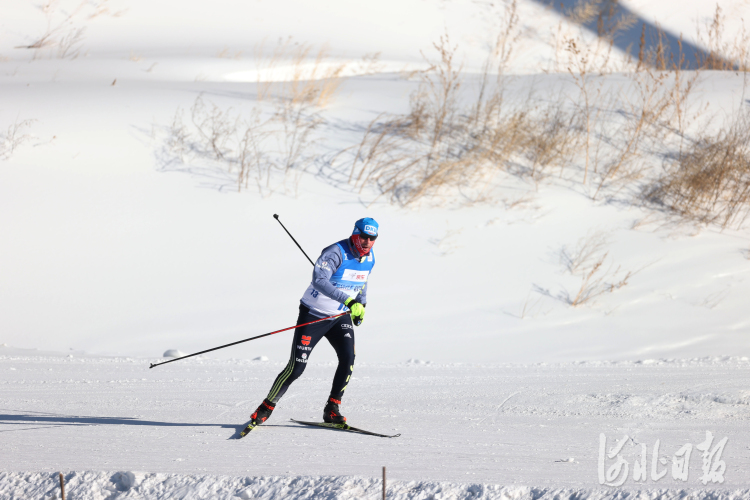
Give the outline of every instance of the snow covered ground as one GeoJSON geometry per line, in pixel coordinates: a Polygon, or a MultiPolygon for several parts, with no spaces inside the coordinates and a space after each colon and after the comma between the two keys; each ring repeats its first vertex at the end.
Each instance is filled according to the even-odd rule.
{"type": "MultiPolygon", "coordinates": [[[[329,2],[325,10],[313,3],[213,2],[210,8],[184,8],[171,2],[59,1],[42,5],[10,1],[0,23],[0,280],[0,498],[54,498],[57,471],[65,472],[71,498],[379,498],[381,466],[388,466],[389,498],[750,498],[748,314],[750,239],[746,229],[720,229],[674,222],[644,207],[592,195],[573,181],[532,182],[509,174],[495,178],[494,202],[402,209],[345,184],[328,159],[358,146],[369,122],[382,113],[406,113],[419,81],[406,72],[427,67],[422,55],[446,31],[460,48],[466,101],[478,92],[478,75],[508,2],[418,1],[370,4],[329,2]],[[169,349],[193,352],[294,324],[298,298],[309,282],[310,265],[271,217],[276,212],[312,258],[324,246],[349,234],[354,219],[371,215],[382,224],[365,323],[357,331],[357,366],[343,408],[354,426],[403,436],[391,440],[299,427],[288,418],[319,419],[336,357],[327,345],[319,346],[304,376],[289,390],[269,424],[242,441],[230,439],[263,397],[288,357],[288,332],[149,371],[148,366],[169,349]],[[291,35],[293,43],[329,48],[324,69],[349,60],[339,92],[321,110],[305,174],[280,181],[275,192],[237,191],[233,177],[213,162],[178,162],[165,151],[177,110],[188,115],[197,98],[243,117],[273,109],[257,97],[268,80],[291,80],[296,67],[288,58],[274,62],[272,52],[291,35]],[[626,286],[575,309],[566,300],[582,283],[566,269],[565,257],[585,240],[600,241],[611,270],[634,271],[626,286]],[[709,466],[725,461],[724,482],[701,482],[706,431],[714,437],[708,453],[727,437],[721,460],[713,454],[709,466]],[[680,474],[678,449],[692,443],[687,482],[673,478],[680,474]],[[603,460],[604,481],[600,476],[600,435],[608,452],[628,435],[620,452],[603,460]],[[633,480],[643,443],[648,450],[645,480],[633,480]],[[9,153],[12,125],[28,121],[17,134],[29,136],[9,153]],[[617,484],[617,455],[628,462],[627,482],[617,484]],[[57,43],[28,49],[46,34],[57,43]],[[661,459],[652,472],[656,441],[661,459]]],[[[550,44],[553,33],[577,33],[592,44],[594,37],[535,1],[518,3],[521,37],[506,80],[508,101],[521,103],[530,94],[568,98],[577,92],[570,74],[553,72],[559,52],[550,44]]],[[[746,105],[747,78],[733,72],[703,72],[692,95],[692,133],[704,126],[716,127],[746,105]]],[[[641,18],[699,45],[694,28],[709,21],[716,5],[697,1],[672,3],[621,2],[641,18]]],[[[739,36],[747,1],[722,2],[729,36],[739,36]]],[[[626,89],[623,73],[597,77],[605,94],[626,89]]],[[[625,55],[616,48],[609,69],[627,67],[625,55]]]]}
{"type": "MultiPolygon", "coordinates": [[[[745,425],[750,415],[750,395],[745,381],[750,362],[744,358],[550,364],[512,364],[358,363],[345,403],[349,420],[360,427],[402,437],[387,439],[298,426],[287,419],[319,419],[335,364],[314,361],[280,404],[269,423],[242,440],[232,439],[284,363],[243,360],[192,359],[148,370],[147,360],[29,352],[4,347],[0,352],[1,388],[0,434],[5,452],[0,460],[0,496],[48,498],[56,483],[50,474],[57,471],[112,471],[106,473],[68,474],[70,498],[377,498],[381,467],[386,465],[392,498],[558,498],[576,495],[600,499],[614,492],[598,482],[600,434],[606,436],[608,449],[626,436],[631,439],[618,455],[630,464],[625,490],[672,490],[669,497],[681,498],[675,491],[702,489],[723,492],[718,498],[744,498],[750,495],[750,449],[745,425]],[[723,483],[702,484],[702,458],[696,447],[705,440],[707,430],[715,436],[711,450],[725,437],[723,483]],[[687,481],[673,479],[672,458],[687,442],[693,445],[687,481]],[[641,443],[647,447],[647,479],[633,482],[635,462],[641,460],[641,443]],[[662,479],[651,479],[652,453],[658,440],[659,472],[668,471],[662,479]],[[117,479],[115,473],[135,474],[135,484],[117,479]],[[309,491],[320,487],[320,496],[309,491]]],[[[617,460],[606,457],[603,463],[608,470],[617,460]]]]}

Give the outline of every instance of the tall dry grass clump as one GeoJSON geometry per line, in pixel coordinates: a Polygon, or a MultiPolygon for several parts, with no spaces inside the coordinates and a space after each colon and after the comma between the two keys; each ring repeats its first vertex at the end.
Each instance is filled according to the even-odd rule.
{"type": "Polygon", "coordinates": [[[254,51],[257,73],[257,100],[279,99],[296,103],[310,104],[321,107],[329,103],[343,84],[343,74],[350,62],[331,62],[328,49],[324,46],[316,51],[311,44],[294,42],[290,37],[284,40],[280,40],[269,50],[264,43],[257,45],[254,51]]]}
{"type": "MultiPolygon", "coordinates": [[[[270,56],[263,45],[256,46],[255,55],[258,62],[257,103],[251,110],[240,112],[230,108],[224,109],[198,96],[190,110],[190,121],[186,124],[183,112],[178,109],[161,152],[166,170],[189,170],[215,179],[220,188],[231,186],[239,191],[254,185],[264,197],[280,189],[288,192],[291,188],[295,193],[302,175],[314,161],[316,139],[313,132],[323,123],[319,110],[333,99],[344,80],[342,75],[349,63],[329,62],[326,48],[314,51],[312,45],[295,43],[290,38],[280,41],[271,49],[270,56]]],[[[376,66],[378,54],[367,56],[363,63],[368,67],[376,66]]]]}
{"type": "Polygon", "coordinates": [[[409,118],[413,134],[418,137],[425,127],[428,135],[431,148],[435,148],[445,135],[451,132],[450,128],[458,111],[458,92],[461,85],[460,76],[462,66],[455,63],[455,55],[457,46],[452,46],[449,38],[446,33],[433,46],[440,56],[440,61],[433,63],[423,54],[426,60],[431,63],[428,69],[420,72],[421,80],[420,90],[411,96],[411,111],[409,118]]]}
{"type": "MultiPolygon", "coordinates": [[[[474,102],[462,102],[476,83],[461,74],[461,64],[456,61],[457,48],[445,34],[434,46],[428,69],[418,74],[420,87],[410,98],[411,111],[403,116],[379,116],[368,126],[352,160],[347,180],[361,191],[371,186],[392,202],[407,205],[426,199],[439,203],[487,201],[496,174],[504,171],[540,182],[556,170],[560,177],[583,184],[583,189],[593,200],[602,196],[612,198],[638,194],[656,175],[655,157],[690,157],[682,154],[692,122],[700,115],[691,96],[701,77],[701,71],[683,71],[687,64],[680,42],[676,53],[671,53],[663,32],[657,29],[649,45],[643,29],[638,62],[621,79],[604,77],[616,35],[633,25],[635,19],[616,14],[615,1],[583,0],[567,14],[582,25],[596,22],[600,37],[595,43],[586,43],[582,34],[568,34],[564,40],[565,68],[577,90],[566,89],[556,97],[547,90],[540,100],[531,89],[526,99],[507,99],[506,90],[511,79],[505,70],[518,37],[515,3],[506,4],[506,12],[482,74],[474,102]]],[[[710,37],[720,41],[721,21],[717,13],[710,37]]]]}
{"type": "Polygon", "coordinates": [[[110,8],[109,0],[95,0],[83,1],[71,10],[62,9],[56,0],[50,0],[39,6],[46,19],[46,27],[43,33],[35,37],[33,43],[15,47],[34,50],[33,58],[38,59],[44,55],[65,59],[75,59],[80,56],[85,35],[86,23],[91,21],[98,17],[107,15],[113,17],[119,17],[126,11],[114,11],[110,8]]]}
{"type": "Polygon", "coordinates": [[[183,112],[178,110],[168,131],[162,154],[165,170],[186,170],[214,179],[220,189],[229,186],[239,191],[254,186],[260,194],[266,196],[280,189],[296,191],[300,178],[307,169],[307,163],[314,140],[312,134],[321,121],[316,112],[303,103],[278,102],[272,113],[257,106],[243,113],[228,109],[223,109],[212,103],[207,103],[199,95],[190,110],[190,120],[186,123],[183,112]]]}
{"type": "Polygon", "coordinates": [[[619,35],[633,26],[637,19],[631,15],[622,15],[618,7],[619,0],[580,0],[563,12],[568,24],[559,23],[555,32],[551,33],[550,45],[554,48],[554,59],[545,71],[552,72],[567,72],[571,65],[579,64],[582,57],[586,59],[587,72],[601,75],[615,70],[624,71],[630,66],[627,58],[618,64],[612,60],[615,40],[619,35]],[[596,36],[592,37],[586,27],[596,23],[596,36]],[[573,43],[577,48],[577,52],[571,52],[570,47],[573,43]]]}
{"type": "Polygon", "coordinates": [[[717,2],[713,18],[703,26],[697,26],[697,37],[703,46],[708,47],[708,52],[697,61],[700,68],[709,70],[750,71],[750,37],[743,25],[739,33],[728,41],[725,34],[726,16],[717,2]]]}
{"type": "Polygon", "coordinates": [[[402,116],[379,116],[368,126],[352,160],[348,179],[360,192],[369,187],[374,187],[391,202],[408,205],[427,199],[434,203],[452,203],[458,199],[462,204],[487,200],[497,173],[517,168],[521,163],[531,163],[528,167],[518,168],[516,173],[537,179],[545,176],[549,165],[563,162],[577,145],[576,117],[558,103],[540,104],[532,99],[517,101],[514,107],[505,102],[506,68],[513,54],[513,45],[518,38],[518,20],[515,1],[508,4],[498,34],[492,45],[479,82],[464,79],[456,59],[457,48],[445,34],[434,45],[434,59],[423,53],[429,68],[417,74],[420,84],[410,99],[411,112],[402,116]],[[462,102],[462,90],[478,83],[476,101],[462,102]]]}
{"type": "Polygon", "coordinates": [[[606,248],[610,245],[609,235],[600,231],[590,232],[586,237],[579,240],[575,247],[562,247],[560,254],[560,259],[567,272],[581,280],[580,286],[572,291],[563,290],[557,298],[574,307],[592,303],[596,298],[608,293],[612,293],[622,288],[628,284],[630,279],[643,269],[632,271],[624,271],[621,266],[615,267],[609,258],[609,252],[606,248]]]}
{"type": "Polygon", "coordinates": [[[680,154],[653,186],[645,192],[647,199],[665,206],[685,218],[707,224],[716,224],[723,228],[732,227],[741,227],[750,212],[750,114],[745,111],[734,119],[730,124],[713,135],[700,137],[688,148],[680,154]]]}

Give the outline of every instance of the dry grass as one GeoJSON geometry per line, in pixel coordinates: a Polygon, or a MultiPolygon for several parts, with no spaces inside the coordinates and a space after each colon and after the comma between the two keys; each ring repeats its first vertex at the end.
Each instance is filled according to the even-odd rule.
{"type": "Polygon", "coordinates": [[[673,53],[666,42],[667,36],[657,22],[655,31],[647,38],[645,22],[642,27],[639,49],[637,71],[649,67],[661,71],[687,70],[694,66],[701,70],[750,71],[750,36],[744,27],[744,23],[739,33],[728,41],[725,32],[726,17],[718,2],[712,19],[702,25],[696,25],[696,37],[699,45],[708,49],[704,54],[696,54],[696,60],[692,61],[685,58],[682,48],[682,34],[679,41],[677,53],[673,53]]]}
{"type": "Polygon", "coordinates": [[[536,299],[532,299],[532,293],[536,291],[532,289],[529,292],[524,302],[521,307],[518,315],[516,316],[520,319],[525,319],[528,317],[534,318],[541,312],[542,299],[545,297],[541,294],[536,297],[536,299]]]}
{"type": "MultiPolygon", "coordinates": [[[[517,39],[517,16],[514,3],[509,3],[497,40],[484,67],[477,98],[471,105],[460,102],[464,83],[456,57],[457,48],[445,34],[434,46],[436,58],[425,57],[431,67],[418,75],[422,84],[411,97],[411,112],[403,116],[379,116],[368,126],[352,160],[347,179],[361,192],[371,186],[392,202],[407,206],[426,199],[433,203],[472,203],[491,199],[493,179],[499,171],[528,177],[538,182],[548,177],[553,167],[573,172],[566,179],[579,181],[592,199],[639,192],[656,177],[655,160],[658,156],[678,158],[648,195],[681,215],[725,226],[744,222],[749,205],[746,180],[748,128],[741,120],[714,137],[691,139],[687,135],[696,117],[706,110],[696,110],[692,95],[702,72],[685,72],[686,63],[680,42],[678,52],[670,54],[664,33],[658,30],[649,44],[644,34],[640,43],[638,64],[619,87],[604,92],[602,73],[606,70],[614,37],[633,23],[633,19],[615,18],[611,2],[582,1],[569,15],[583,23],[596,18],[601,38],[596,44],[582,44],[583,36],[564,37],[565,67],[579,91],[542,105],[531,96],[516,108],[510,107],[505,95],[505,68],[517,39]]],[[[611,291],[626,284],[632,273],[617,281],[602,262],[582,274],[582,288],[569,299],[575,306],[606,290],[611,291]]],[[[719,9],[708,35],[711,40],[722,40],[719,9]]],[[[716,54],[732,52],[725,45],[715,42],[716,54]]],[[[717,69],[718,55],[702,66],[717,69]]]]}
{"type": "MultiPolygon", "coordinates": [[[[526,177],[536,182],[544,181],[556,167],[561,178],[566,170],[572,171],[565,179],[580,182],[591,199],[636,194],[655,174],[654,158],[658,155],[678,155],[686,160],[689,156],[681,153],[689,129],[696,116],[691,96],[701,73],[683,71],[684,55],[666,53],[665,43],[657,43],[647,51],[642,43],[639,70],[629,73],[619,88],[611,88],[605,93],[601,72],[607,56],[601,47],[581,46],[578,38],[566,38],[567,70],[579,91],[553,98],[546,94],[544,105],[529,92],[528,99],[515,98],[518,107],[512,108],[506,100],[504,68],[513,52],[512,44],[517,40],[515,4],[510,3],[496,42],[484,67],[477,99],[471,104],[461,103],[461,92],[465,84],[456,57],[457,48],[446,34],[434,45],[436,58],[424,57],[430,64],[429,69],[418,74],[421,84],[410,100],[411,111],[405,116],[379,116],[369,124],[351,162],[347,180],[361,192],[372,186],[391,202],[406,206],[425,200],[439,204],[490,201],[496,176],[500,171],[526,177]],[[659,64],[671,71],[656,71],[659,64]]],[[[598,17],[599,27],[610,44],[618,32],[630,26],[632,19],[615,19],[611,12],[603,14],[604,2],[583,2],[570,15],[578,19],[598,17]]],[[[730,205],[745,206],[735,195],[730,205]]]]}
{"type": "Polygon", "coordinates": [[[579,114],[565,109],[560,101],[542,108],[529,115],[521,131],[524,139],[520,142],[524,156],[531,162],[530,171],[530,177],[537,183],[545,179],[550,173],[552,167],[559,166],[559,176],[562,176],[565,166],[570,164],[575,154],[579,151],[582,142],[581,129],[581,118],[579,114]]]}
{"type": "Polygon", "coordinates": [[[488,201],[496,173],[519,166],[511,159],[527,157],[531,164],[530,168],[520,168],[516,173],[536,179],[544,177],[548,166],[562,162],[571,155],[576,145],[575,118],[558,104],[539,106],[530,100],[518,110],[504,106],[504,70],[513,53],[512,44],[518,39],[516,6],[514,1],[508,5],[494,45],[485,64],[477,99],[472,105],[463,105],[459,98],[463,83],[460,76],[461,64],[456,62],[456,47],[445,34],[434,45],[435,58],[424,55],[430,68],[417,74],[421,83],[410,99],[411,111],[405,116],[379,116],[368,125],[352,159],[348,180],[360,191],[373,186],[390,201],[404,206],[428,199],[435,203],[448,202],[458,199],[463,203],[488,201]]]}
{"type": "Polygon", "coordinates": [[[598,297],[607,293],[611,293],[627,285],[629,281],[638,271],[623,271],[620,266],[615,267],[611,264],[607,267],[608,255],[606,248],[610,243],[609,237],[604,233],[598,231],[590,233],[580,240],[574,248],[562,247],[560,254],[561,262],[569,273],[581,278],[581,286],[573,293],[565,291],[561,295],[562,300],[574,307],[589,303],[598,297]]]}
{"type": "Polygon", "coordinates": [[[610,243],[610,238],[606,233],[599,231],[594,231],[578,241],[575,247],[571,248],[564,246],[560,252],[560,260],[568,272],[575,275],[581,273],[581,270],[592,267],[594,261],[599,258],[596,256],[603,254],[605,249],[610,243]]]}
{"type": "Polygon", "coordinates": [[[195,129],[198,133],[199,139],[196,143],[204,146],[204,153],[210,153],[218,160],[223,160],[226,154],[233,152],[227,150],[227,146],[233,134],[238,128],[240,119],[232,115],[232,109],[222,110],[213,104],[206,106],[202,98],[198,96],[191,110],[191,119],[195,129]]]}
{"type": "Polygon", "coordinates": [[[411,111],[409,118],[413,136],[418,137],[424,131],[428,132],[428,139],[433,150],[446,134],[451,134],[451,126],[454,122],[458,108],[458,91],[461,85],[460,76],[462,66],[454,61],[457,46],[452,46],[448,35],[444,34],[433,46],[441,58],[436,63],[423,54],[424,59],[430,64],[428,69],[420,72],[421,82],[420,88],[411,98],[411,111]]]}
{"type": "Polygon", "coordinates": [[[595,73],[600,75],[610,72],[615,69],[622,71],[627,69],[628,63],[618,69],[612,62],[614,43],[617,36],[634,25],[636,20],[634,16],[623,16],[618,13],[618,0],[580,0],[572,7],[563,13],[571,25],[578,28],[565,28],[562,22],[558,24],[556,31],[551,34],[550,44],[554,49],[554,60],[551,67],[546,69],[550,72],[567,72],[571,66],[580,65],[582,59],[585,59],[586,72],[590,74],[595,73]],[[597,35],[593,40],[584,26],[590,26],[595,20],[597,25],[597,35]],[[571,43],[575,44],[577,52],[571,52],[570,47],[571,43]]]}
{"type": "MultiPolygon", "coordinates": [[[[565,112],[559,104],[525,110],[502,110],[498,107],[494,114],[485,116],[479,123],[469,114],[454,112],[450,123],[435,126],[436,116],[430,112],[414,113],[404,117],[378,117],[369,124],[352,160],[349,181],[361,192],[368,187],[375,187],[392,202],[405,206],[428,198],[432,203],[451,202],[457,199],[464,203],[488,201],[494,178],[498,172],[509,171],[521,176],[527,176],[536,181],[543,179],[553,165],[563,165],[573,154],[579,143],[575,116],[565,112]],[[531,164],[522,168],[520,162],[524,157],[531,164]],[[421,127],[415,126],[415,115],[420,117],[421,127]]],[[[437,113],[437,122],[447,115],[441,105],[429,108],[437,113]]]]}
{"type": "MultiPolygon", "coordinates": [[[[736,125],[714,137],[691,139],[687,135],[695,118],[691,96],[701,72],[686,72],[683,51],[671,55],[660,30],[649,42],[644,29],[636,65],[624,77],[621,86],[605,92],[603,73],[611,69],[610,59],[615,36],[632,25],[633,19],[615,16],[616,1],[583,0],[567,15],[583,25],[596,20],[600,39],[585,44],[583,33],[557,33],[562,56],[558,62],[569,75],[578,90],[555,97],[548,90],[540,100],[530,89],[526,100],[518,96],[509,102],[506,94],[512,79],[505,74],[520,35],[516,1],[507,2],[479,81],[464,79],[457,49],[447,33],[438,39],[431,54],[423,54],[429,69],[415,74],[420,86],[410,97],[410,111],[400,116],[380,114],[366,127],[359,143],[339,151],[337,157],[350,158],[337,173],[360,193],[373,188],[377,198],[406,206],[427,200],[436,204],[463,204],[490,201],[499,173],[511,173],[539,183],[555,173],[566,182],[573,182],[594,199],[639,191],[654,175],[654,160],[659,155],[677,158],[649,195],[678,213],[726,226],[745,219],[748,204],[745,181],[747,131],[736,125]],[[464,90],[474,84],[477,91],[470,101],[462,102],[464,90]]],[[[378,66],[378,54],[367,55],[360,63],[332,63],[325,49],[297,43],[288,38],[271,47],[258,46],[258,98],[261,106],[248,117],[197,102],[191,113],[190,127],[174,122],[168,147],[181,162],[199,158],[219,163],[233,173],[238,190],[254,182],[264,194],[272,190],[273,179],[290,174],[297,180],[314,144],[314,132],[321,119],[316,110],[328,103],[340,88],[344,71],[367,72],[378,66]]],[[[602,261],[591,264],[581,276],[582,288],[569,301],[578,306],[608,286],[610,292],[628,279],[615,280],[602,261]]],[[[719,9],[706,35],[719,55],[732,48],[722,42],[722,17],[719,9]]],[[[718,55],[703,63],[706,68],[719,63],[718,55]]]]}
{"type": "Polygon", "coordinates": [[[230,59],[234,59],[238,60],[242,58],[242,51],[233,51],[235,52],[230,51],[229,47],[225,46],[222,50],[217,53],[216,57],[219,58],[230,59]]]}
{"type": "Polygon", "coordinates": [[[506,4],[504,12],[499,21],[498,30],[493,46],[484,63],[480,88],[474,112],[474,120],[475,126],[481,123],[486,124],[498,107],[502,106],[503,97],[502,93],[503,81],[507,68],[514,55],[514,48],[521,35],[521,31],[519,27],[519,17],[517,11],[517,1],[513,0],[506,4]],[[489,92],[490,74],[495,74],[495,84],[501,90],[493,92],[489,92]]]}
{"type": "Polygon", "coordinates": [[[585,144],[585,164],[583,182],[586,185],[590,164],[590,157],[592,129],[598,115],[593,105],[595,101],[600,100],[602,80],[598,79],[594,81],[591,72],[592,56],[587,49],[580,49],[574,38],[566,39],[566,51],[569,52],[571,61],[568,70],[580,92],[581,101],[576,99],[575,103],[583,117],[585,144]]]}
{"type": "Polygon", "coordinates": [[[598,176],[592,198],[595,199],[604,188],[614,189],[634,182],[642,178],[645,174],[646,165],[643,159],[641,147],[643,141],[647,139],[662,140],[666,129],[660,125],[659,121],[673,104],[672,96],[664,89],[668,74],[646,71],[633,74],[630,81],[635,92],[625,94],[621,102],[626,119],[615,132],[609,131],[611,137],[620,139],[613,155],[597,172],[598,176]]]}
{"type": "Polygon", "coordinates": [[[0,160],[5,160],[9,159],[19,146],[33,137],[27,131],[36,120],[17,120],[13,124],[9,126],[5,134],[0,135],[0,160]]]}
{"type": "Polygon", "coordinates": [[[619,266],[613,270],[611,266],[605,269],[604,265],[608,255],[606,252],[598,259],[593,264],[586,272],[581,274],[581,285],[575,295],[565,293],[565,299],[571,306],[576,307],[591,302],[596,298],[607,293],[611,293],[627,285],[634,272],[628,271],[621,275],[621,269],[619,266]]]}
{"type": "Polygon", "coordinates": [[[293,42],[291,37],[280,41],[269,50],[264,42],[255,47],[256,68],[258,72],[257,91],[258,100],[265,100],[273,98],[298,103],[304,103],[322,107],[329,103],[338,91],[344,80],[342,76],[345,69],[349,66],[350,62],[330,62],[327,47],[322,47],[316,52],[311,44],[293,42]]]}
{"type": "Polygon", "coordinates": [[[17,48],[34,49],[34,59],[47,55],[63,59],[74,59],[80,56],[86,28],[83,24],[103,15],[109,15],[113,17],[120,17],[126,11],[112,11],[107,0],[85,0],[69,11],[62,9],[56,0],[51,0],[39,7],[47,20],[47,26],[44,32],[40,35],[31,44],[15,47],[17,48]]]}
{"type": "Polygon", "coordinates": [[[725,30],[726,16],[717,2],[713,18],[703,26],[697,26],[697,37],[701,45],[708,48],[708,54],[697,62],[700,68],[712,70],[734,70],[746,72],[750,71],[750,37],[743,26],[738,36],[732,37],[730,41],[726,40],[725,30]]]}
{"type": "MultiPolygon", "coordinates": [[[[318,110],[333,98],[344,80],[341,76],[349,63],[330,63],[325,47],[314,53],[312,45],[295,43],[290,38],[277,42],[268,55],[263,43],[255,48],[258,73],[257,94],[259,103],[249,112],[241,114],[231,109],[223,109],[198,97],[191,109],[189,125],[184,124],[180,109],[176,114],[164,145],[167,165],[202,164],[201,171],[211,176],[218,168],[227,174],[238,191],[254,184],[262,195],[268,195],[279,189],[296,191],[301,177],[311,162],[315,143],[314,131],[322,122],[318,110]]],[[[361,63],[371,69],[376,66],[379,54],[370,54],[361,63]]],[[[219,53],[218,57],[229,57],[228,49],[219,53]]]]}
{"type": "MultiPolygon", "coordinates": [[[[217,176],[216,172],[225,172],[228,177],[218,176],[223,179],[229,179],[238,192],[253,184],[264,197],[280,189],[296,191],[300,177],[306,170],[307,151],[313,144],[312,132],[320,123],[317,115],[305,103],[277,102],[274,108],[265,112],[258,106],[242,114],[231,109],[223,109],[198,97],[190,110],[190,122],[186,125],[181,109],[176,113],[164,145],[167,165],[190,165],[193,171],[199,171],[209,176],[217,176]]],[[[220,188],[228,184],[222,181],[220,188]]]]}
{"type": "Polygon", "coordinates": [[[713,135],[698,138],[691,146],[681,153],[667,169],[660,179],[645,192],[646,199],[660,204],[675,212],[684,218],[706,224],[717,224],[722,228],[742,226],[750,210],[750,115],[745,111],[733,119],[731,123],[713,135]]]}

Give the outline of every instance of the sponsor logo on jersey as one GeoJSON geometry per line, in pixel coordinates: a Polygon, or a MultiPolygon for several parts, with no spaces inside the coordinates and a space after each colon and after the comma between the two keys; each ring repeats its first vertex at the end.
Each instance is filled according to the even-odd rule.
{"type": "Polygon", "coordinates": [[[298,349],[304,351],[311,351],[312,349],[312,347],[307,346],[302,346],[298,345],[297,348],[298,349]]]}
{"type": "Polygon", "coordinates": [[[311,336],[304,336],[304,334],[301,338],[301,343],[304,345],[309,345],[311,341],[311,336]]]}
{"type": "Polygon", "coordinates": [[[301,356],[303,359],[307,359],[308,356],[307,353],[302,353],[301,356]]]}
{"type": "Polygon", "coordinates": [[[307,363],[307,359],[295,358],[296,361],[302,363],[307,363]]]}
{"type": "Polygon", "coordinates": [[[345,337],[352,338],[350,334],[350,333],[347,332],[344,336],[345,337]]]}
{"type": "Polygon", "coordinates": [[[356,270],[348,269],[344,271],[342,278],[345,281],[363,282],[367,281],[368,276],[370,271],[364,270],[356,270]]]}
{"type": "Polygon", "coordinates": [[[330,267],[327,261],[323,261],[317,266],[320,267],[322,269],[329,269],[330,267]]]}
{"type": "Polygon", "coordinates": [[[343,284],[331,282],[333,283],[331,284],[341,290],[351,290],[353,293],[352,297],[356,295],[357,292],[361,291],[364,287],[361,287],[358,285],[343,284]]]}
{"type": "Polygon", "coordinates": [[[350,324],[341,324],[341,327],[344,329],[351,329],[352,327],[352,325],[350,324]]]}
{"type": "Polygon", "coordinates": [[[377,235],[377,230],[375,226],[369,225],[365,225],[364,230],[365,233],[369,235],[377,235]]]}

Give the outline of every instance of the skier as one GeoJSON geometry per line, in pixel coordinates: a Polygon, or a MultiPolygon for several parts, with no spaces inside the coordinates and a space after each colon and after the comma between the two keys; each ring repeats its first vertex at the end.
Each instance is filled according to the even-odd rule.
{"type": "Polygon", "coordinates": [[[296,328],[293,340],[290,359],[286,367],[276,378],[268,395],[251,416],[249,428],[264,423],[270,416],[276,405],[289,387],[303,372],[313,349],[324,336],[335,350],[339,363],[333,379],[331,391],[323,413],[324,422],[342,424],[347,420],[340,412],[339,406],[352,373],[355,356],[355,343],[353,325],[359,326],[364,318],[366,301],[366,282],[375,263],[374,253],[372,248],[377,237],[379,225],[374,219],[367,217],[356,221],[352,235],[348,238],[324,248],[315,264],[311,282],[301,298],[297,323],[299,325],[349,309],[351,320],[348,315],[296,328]]]}

